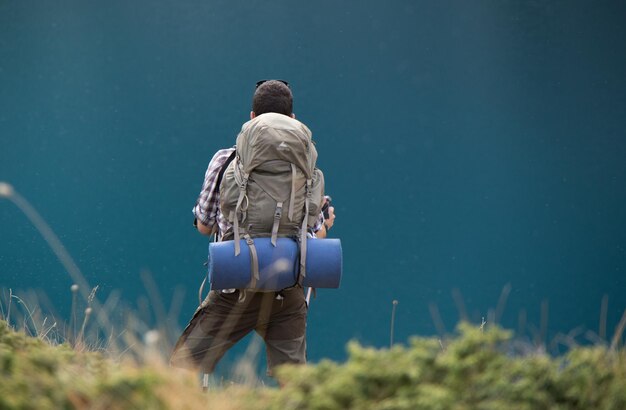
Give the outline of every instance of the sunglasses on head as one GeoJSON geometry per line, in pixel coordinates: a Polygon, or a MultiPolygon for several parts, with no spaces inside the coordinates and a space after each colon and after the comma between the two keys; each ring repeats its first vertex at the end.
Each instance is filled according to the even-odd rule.
{"type": "Polygon", "coordinates": [[[289,83],[287,81],[283,80],[272,80],[264,79],[266,80],[261,80],[256,83],[256,87],[254,88],[258,89],[258,87],[265,83],[269,81],[278,81],[282,83],[288,87],[290,87],[289,83]]]}

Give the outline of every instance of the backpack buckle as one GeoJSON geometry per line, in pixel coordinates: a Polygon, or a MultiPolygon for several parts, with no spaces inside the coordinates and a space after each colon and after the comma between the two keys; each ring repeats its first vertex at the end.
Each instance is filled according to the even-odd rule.
{"type": "Polygon", "coordinates": [[[274,219],[276,220],[280,220],[282,215],[282,204],[277,206],[275,210],[274,219]]]}

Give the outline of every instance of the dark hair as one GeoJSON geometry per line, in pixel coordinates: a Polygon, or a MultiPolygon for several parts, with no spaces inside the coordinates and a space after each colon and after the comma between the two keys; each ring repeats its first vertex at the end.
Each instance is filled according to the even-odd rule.
{"type": "Polygon", "coordinates": [[[259,115],[270,112],[278,113],[290,116],[293,110],[293,98],[292,93],[289,87],[285,82],[276,80],[271,80],[260,83],[257,88],[254,94],[252,104],[252,111],[257,115],[259,115]]]}

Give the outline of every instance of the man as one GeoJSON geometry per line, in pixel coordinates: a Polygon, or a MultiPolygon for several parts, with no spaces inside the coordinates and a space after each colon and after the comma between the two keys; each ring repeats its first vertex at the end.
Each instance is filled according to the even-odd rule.
{"type": "MultiPolygon", "coordinates": [[[[273,367],[287,363],[301,364],[306,362],[306,345],[305,336],[307,307],[302,287],[295,286],[278,292],[248,292],[236,289],[211,291],[196,311],[191,321],[177,342],[171,358],[171,365],[190,368],[211,374],[217,363],[229,348],[254,329],[266,342],[268,374],[272,375],[273,367]]],[[[234,156],[234,148],[220,150],[214,155],[207,169],[201,192],[193,211],[197,230],[206,235],[215,235],[220,241],[232,228],[231,223],[221,211],[219,205],[220,201],[219,184],[225,168],[234,156]]],[[[254,95],[250,119],[265,113],[278,113],[294,118],[292,93],[287,83],[279,80],[259,81],[254,95]]],[[[334,208],[329,206],[326,220],[322,213],[311,234],[323,239],[334,222],[334,208]]]]}

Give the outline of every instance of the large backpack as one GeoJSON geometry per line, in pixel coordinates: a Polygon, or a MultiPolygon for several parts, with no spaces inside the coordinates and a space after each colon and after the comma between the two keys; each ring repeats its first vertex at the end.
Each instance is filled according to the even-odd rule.
{"type": "MultiPolygon", "coordinates": [[[[267,113],[258,116],[244,124],[237,138],[235,159],[226,168],[220,186],[220,210],[232,224],[233,228],[224,234],[224,239],[234,239],[235,255],[240,254],[240,238],[245,239],[253,256],[255,252],[253,238],[262,237],[271,237],[271,243],[276,246],[277,237],[293,237],[298,239],[300,244],[300,271],[297,283],[301,284],[306,272],[306,239],[308,228],[313,227],[319,216],[323,201],[324,183],[323,173],[316,167],[317,152],[311,137],[311,131],[302,123],[288,116],[275,113],[267,113]]],[[[258,267],[253,266],[252,288],[258,276],[258,267]]]]}

